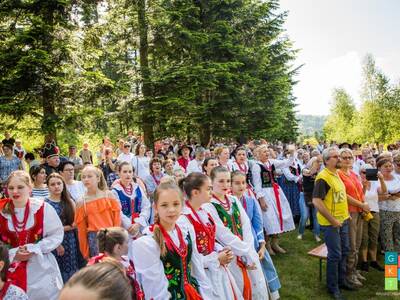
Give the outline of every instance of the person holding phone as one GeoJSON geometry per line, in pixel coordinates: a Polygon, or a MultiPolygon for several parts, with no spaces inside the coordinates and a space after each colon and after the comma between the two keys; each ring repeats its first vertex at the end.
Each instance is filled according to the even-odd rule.
{"type": "Polygon", "coordinates": [[[400,228],[400,177],[393,174],[393,164],[390,158],[382,158],[377,161],[377,166],[382,175],[387,188],[387,193],[383,196],[383,200],[379,202],[380,221],[381,233],[381,240],[383,251],[400,251],[400,232],[398,228],[400,228]]]}
{"type": "Polygon", "coordinates": [[[335,300],[344,299],[341,293],[340,288],[352,290],[355,288],[346,280],[347,258],[350,249],[349,244],[349,215],[346,191],[346,188],[338,174],[337,167],[339,159],[339,154],[336,147],[331,147],[324,150],[322,154],[325,167],[316,177],[313,193],[313,204],[318,211],[317,218],[324,236],[325,243],[327,247],[327,259],[326,278],[328,291],[335,300]]]}
{"type": "Polygon", "coordinates": [[[360,170],[360,175],[365,196],[365,201],[369,204],[371,212],[373,218],[369,220],[363,220],[363,230],[361,246],[361,270],[368,272],[370,266],[380,271],[384,271],[384,268],[381,267],[376,260],[377,256],[377,252],[378,238],[380,227],[379,204],[379,200],[383,200],[387,191],[386,185],[383,176],[379,171],[377,174],[378,181],[367,179],[367,170],[375,170],[372,165],[364,164],[360,170]],[[370,264],[368,264],[368,253],[371,260],[370,264]]]}

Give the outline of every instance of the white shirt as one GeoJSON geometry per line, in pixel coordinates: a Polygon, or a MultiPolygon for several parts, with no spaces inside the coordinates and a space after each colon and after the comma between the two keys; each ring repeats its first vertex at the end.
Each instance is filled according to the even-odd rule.
{"type": "Polygon", "coordinates": [[[70,185],[67,184],[66,186],[68,191],[69,192],[72,199],[73,200],[76,202],[82,197],[86,191],[86,189],[82,181],[74,181],[74,183],[70,185]]]}
{"type": "Polygon", "coordinates": [[[126,153],[123,153],[119,154],[119,155],[117,159],[118,161],[122,161],[131,162],[131,161],[134,156],[134,154],[132,153],[124,154],[126,153]]]}
{"type": "Polygon", "coordinates": [[[202,165],[204,161],[204,160],[199,161],[196,159],[192,160],[188,163],[188,164],[186,172],[186,175],[190,175],[189,174],[194,172],[198,172],[202,173],[202,165]]]}
{"type": "MultiPolygon", "coordinates": [[[[387,200],[381,201],[379,202],[379,206],[380,210],[396,212],[400,212],[400,203],[399,199],[395,199],[397,200],[387,200]]],[[[393,174],[394,178],[393,180],[387,181],[385,179],[386,188],[387,186],[388,193],[394,194],[400,192],[400,177],[393,174]]]]}
{"type": "Polygon", "coordinates": [[[380,184],[379,181],[370,181],[370,186],[369,190],[366,190],[365,196],[365,200],[368,204],[372,212],[379,212],[379,207],[378,188],[380,188],[380,184]]]}
{"type": "Polygon", "coordinates": [[[125,161],[131,163],[131,164],[135,171],[134,173],[143,180],[149,175],[149,170],[144,165],[142,161],[136,156],[132,153],[124,154],[126,153],[122,153],[118,156],[117,160],[120,161],[125,161]]]}

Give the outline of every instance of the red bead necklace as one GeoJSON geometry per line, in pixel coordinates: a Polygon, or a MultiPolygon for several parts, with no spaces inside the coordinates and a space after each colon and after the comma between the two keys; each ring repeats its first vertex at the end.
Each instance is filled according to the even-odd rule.
{"type": "MultiPolygon", "coordinates": [[[[20,246],[21,245],[25,245],[27,241],[28,236],[25,231],[30,211],[30,203],[29,198],[28,200],[25,207],[24,216],[22,221],[18,221],[18,220],[15,213],[11,215],[12,224],[18,238],[20,246]],[[25,235],[25,238],[23,242],[22,236],[25,235]]],[[[14,202],[11,202],[11,207],[14,212],[15,206],[14,208],[14,202]]]]}
{"type": "Polygon", "coordinates": [[[227,196],[228,195],[224,195],[224,200],[219,199],[214,193],[213,196],[226,211],[230,211],[231,205],[231,204],[227,196]]]}
{"type": "Polygon", "coordinates": [[[175,225],[176,232],[177,231],[179,243],[179,247],[177,246],[176,245],[170,236],[164,228],[159,222],[158,225],[163,236],[165,240],[166,245],[169,250],[173,250],[181,257],[183,261],[185,260],[188,252],[188,248],[183,238],[183,235],[179,227],[175,225]]]}

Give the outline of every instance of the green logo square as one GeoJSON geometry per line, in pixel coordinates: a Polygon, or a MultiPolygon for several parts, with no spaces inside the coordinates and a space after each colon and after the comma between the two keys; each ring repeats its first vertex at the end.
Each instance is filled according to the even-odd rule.
{"type": "Polygon", "coordinates": [[[397,291],[398,289],[398,282],[397,278],[385,278],[385,290],[388,291],[397,291]]]}

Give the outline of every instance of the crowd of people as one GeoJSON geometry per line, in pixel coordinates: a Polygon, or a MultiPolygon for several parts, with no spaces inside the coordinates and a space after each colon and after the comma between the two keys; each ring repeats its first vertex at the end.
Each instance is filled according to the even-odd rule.
{"type": "Polygon", "coordinates": [[[0,202],[0,299],[222,299],[280,299],[281,281],[272,259],[276,255],[283,255],[288,251],[280,243],[280,237],[288,231],[298,230],[297,238],[301,243],[308,225],[317,243],[325,242],[328,251],[327,264],[327,289],[334,299],[345,299],[340,289],[353,290],[362,288],[366,279],[362,274],[372,268],[383,271],[376,256],[382,251],[400,251],[400,143],[392,144],[386,152],[379,146],[351,144],[321,143],[316,146],[269,143],[264,140],[253,140],[243,144],[227,142],[204,147],[193,142],[184,143],[171,138],[155,143],[154,151],[130,131],[128,137],[119,139],[114,146],[106,136],[98,152],[92,151],[86,141],[79,152],[77,145],[69,145],[68,156],[63,156],[54,142],[46,143],[38,156],[25,152],[21,141],[6,133],[0,158],[0,182],[3,196],[0,202]]]}

